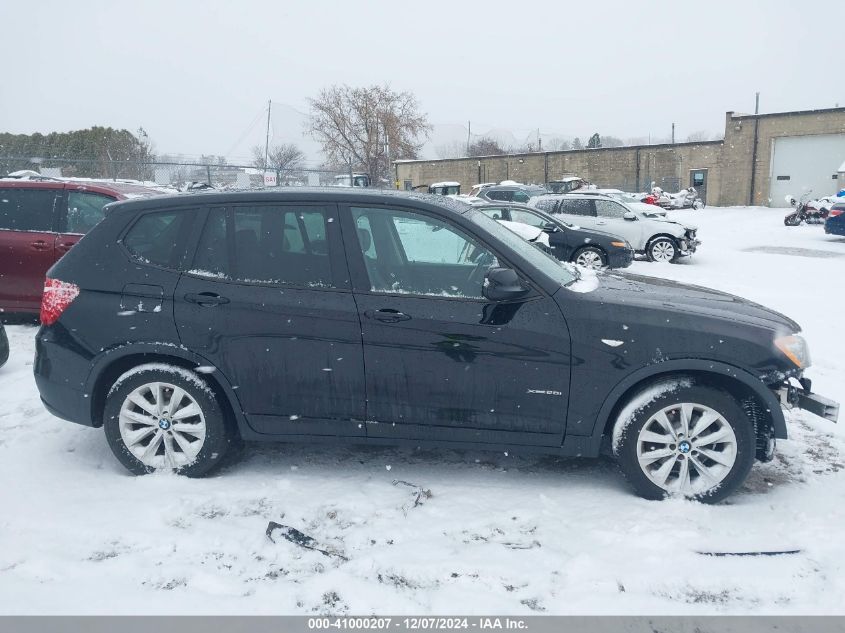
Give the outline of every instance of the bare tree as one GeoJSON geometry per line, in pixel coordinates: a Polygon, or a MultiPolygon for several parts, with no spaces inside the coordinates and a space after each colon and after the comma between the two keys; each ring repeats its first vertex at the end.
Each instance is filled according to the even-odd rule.
{"type": "Polygon", "coordinates": [[[495,139],[487,137],[483,137],[469,144],[467,155],[471,157],[491,155],[498,155],[507,153],[495,139]]]}
{"type": "Polygon", "coordinates": [[[438,145],[434,148],[438,158],[442,159],[463,157],[467,156],[467,147],[466,142],[462,142],[457,140],[452,140],[450,142],[438,145]]]}
{"type": "Polygon", "coordinates": [[[257,145],[252,148],[253,159],[252,164],[258,169],[263,170],[267,169],[280,171],[286,174],[292,174],[304,166],[305,153],[294,144],[283,143],[271,146],[267,154],[267,162],[265,165],[265,149],[257,145]]]}
{"type": "Polygon", "coordinates": [[[310,116],[308,131],[321,144],[327,160],[332,165],[365,170],[377,184],[380,179],[389,178],[392,160],[416,158],[422,146],[420,139],[426,138],[430,128],[426,116],[420,112],[416,98],[410,92],[395,92],[387,86],[352,87],[345,85],[336,85],[321,91],[317,98],[310,100],[310,116]]]}
{"type": "Polygon", "coordinates": [[[689,134],[686,139],[687,142],[698,142],[714,140],[720,140],[721,137],[717,134],[710,133],[706,131],[702,130],[698,130],[689,134]]]}

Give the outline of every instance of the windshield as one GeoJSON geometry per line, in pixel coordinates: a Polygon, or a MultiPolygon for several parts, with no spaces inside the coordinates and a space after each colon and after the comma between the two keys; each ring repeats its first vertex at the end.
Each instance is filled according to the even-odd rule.
{"type": "Polygon", "coordinates": [[[574,266],[559,261],[553,256],[534,246],[483,213],[475,212],[468,215],[471,220],[493,234],[501,240],[548,276],[562,284],[566,285],[576,280],[579,276],[574,266]]]}

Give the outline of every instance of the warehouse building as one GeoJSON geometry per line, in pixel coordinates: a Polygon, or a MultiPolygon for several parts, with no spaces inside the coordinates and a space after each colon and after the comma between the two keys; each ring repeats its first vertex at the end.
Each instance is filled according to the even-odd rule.
{"type": "Polygon", "coordinates": [[[762,205],[783,206],[786,194],[798,195],[809,190],[816,196],[832,195],[839,190],[839,170],[845,158],[845,107],[758,115],[726,112],[724,140],[716,141],[529,153],[450,159],[398,161],[394,164],[398,188],[410,189],[448,180],[460,182],[464,194],[476,183],[510,180],[527,183],[545,183],[567,174],[576,174],[602,187],[639,191],[649,190],[652,182],[666,190],[675,191],[683,187],[695,186],[708,205],[762,205]]]}

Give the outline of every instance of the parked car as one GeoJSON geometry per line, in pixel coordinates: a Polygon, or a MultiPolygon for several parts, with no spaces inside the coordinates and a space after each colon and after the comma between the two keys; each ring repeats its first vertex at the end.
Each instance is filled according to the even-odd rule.
{"type": "Polygon", "coordinates": [[[519,222],[502,219],[498,219],[499,223],[518,235],[528,242],[542,248],[550,251],[549,236],[543,229],[519,222]]]}
{"type": "Polygon", "coordinates": [[[582,228],[566,222],[559,216],[552,216],[535,208],[518,205],[501,205],[489,204],[476,207],[483,213],[494,219],[521,223],[532,226],[547,232],[551,252],[557,259],[591,268],[622,268],[630,266],[633,260],[634,252],[630,244],[622,238],[609,233],[582,228]]]}
{"type": "Polygon", "coordinates": [[[835,203],[830,209],[825,224],[825,234],[845,235],[845,203],[835,203]]]}
{"type": "Polygon", "coordinates": [[[655,202],[646,202],[647,198],[642,197],[640,194],[634,194],[615,189],[581,189],[577,193],[583,195],[589,195],[601,197],[609,197],[625,204],[629,209],[649,218],[658,217],[667,217],[667,211],[655,202]]]}
{"type": "Polygon", "coordinates": [[[46,271],[103,217],[103,208],[107,203],[134,197],[161,194],[160,190],[132,183],[84,180],[36,179],[32,177],[0,179],[0,277],[0,311],[38,314],[46,271]]]}
{"type": "Polygon", "coordinates": [[[569,193],[576,190],[581,190],[590,187],[590,183],[581,177],[575,176],[567,176],[559,179],[550,181],[546,184],[546,188],[550,193],[561,194],[569,193]]]}
{"type": "Polygon", "coordinates": [[[481,188],[476,197],[489,201],[496,202],[506,202],[527,203],[532,197],[541,196],[549,192],[540,185],[511,184],[502,184],[493,186],[481,188]]]}
{"type": "Polygon", "coordinates": [[[461,187],[460,183],[453,181],[447,181],[441,182],[434,183],[428,186],[428,193],[439,195],[460,195],[461,191],[460,192],[461,187]]]}
{"type": "Polygon", "coordinates": [[[0,322],[0,368],[7,362],[10,352],[8,338],[4,326],[2,322],[0,322]]]}
{"type": "Polygon", "coordinates": [[[477,209],[450,198],[348,188],[275,190],[198,194],[134,200],[112,205],[104,220],[48,272],[37,339],[34,376],[44,404],[55,416],[103,429],[117,460],[136,475],[166,469],[197,477],[211,471],[240,440],[317,441],[528,451],[596,457],[604,447],[614,454],[635,491],[652,500],[675,494],[713,502],[725,498],[743,483],[755,459],[772,459],[775,439],[788,436],[781,403],[791,403],[836,420],[838,405],[813,394],[802,374],[810,359],[796,322],[762,306],[720,292],[652,278],[590,272],[587,277],[537,249],[477,209]]]}
{"type": "Polygon", "coordinates": [[[474,184],[470,191],[467,195],[470,198],[477,198],[481,190],[487,187],[495,186],[499,183],[493,182],[474,184]]]}
{"type": "Polygon", "coordinates": [[[583,227],[604,230],[620,236],[629,242],[637,253],[645,254],[650,260],[660,262],[675,262],[678,258],[694,254],[701,242],[696,238],[697,231],[696,227],[682,224],[658,217],[647,217],[645,212],[636,212],[617,200],[605,197],[586,194],[568,194],[563,196],[555,195],[544,196],[532,199],[528,204],[553,215],[563,215],[566,220],[583,227]]]}

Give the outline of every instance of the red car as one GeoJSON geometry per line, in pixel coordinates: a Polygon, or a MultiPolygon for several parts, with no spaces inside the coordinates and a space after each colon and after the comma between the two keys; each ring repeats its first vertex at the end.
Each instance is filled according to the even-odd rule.
{"type": "Polygon", "coordinates": [[[40,180],[28,179],[2,178],[0,182],[0,312],[39,313],[46,271],[103,217],[103,207],[108,203],[133,197],[159,195],[162,191],[137,184],[120,182],[47,179],[40,180]]]}

